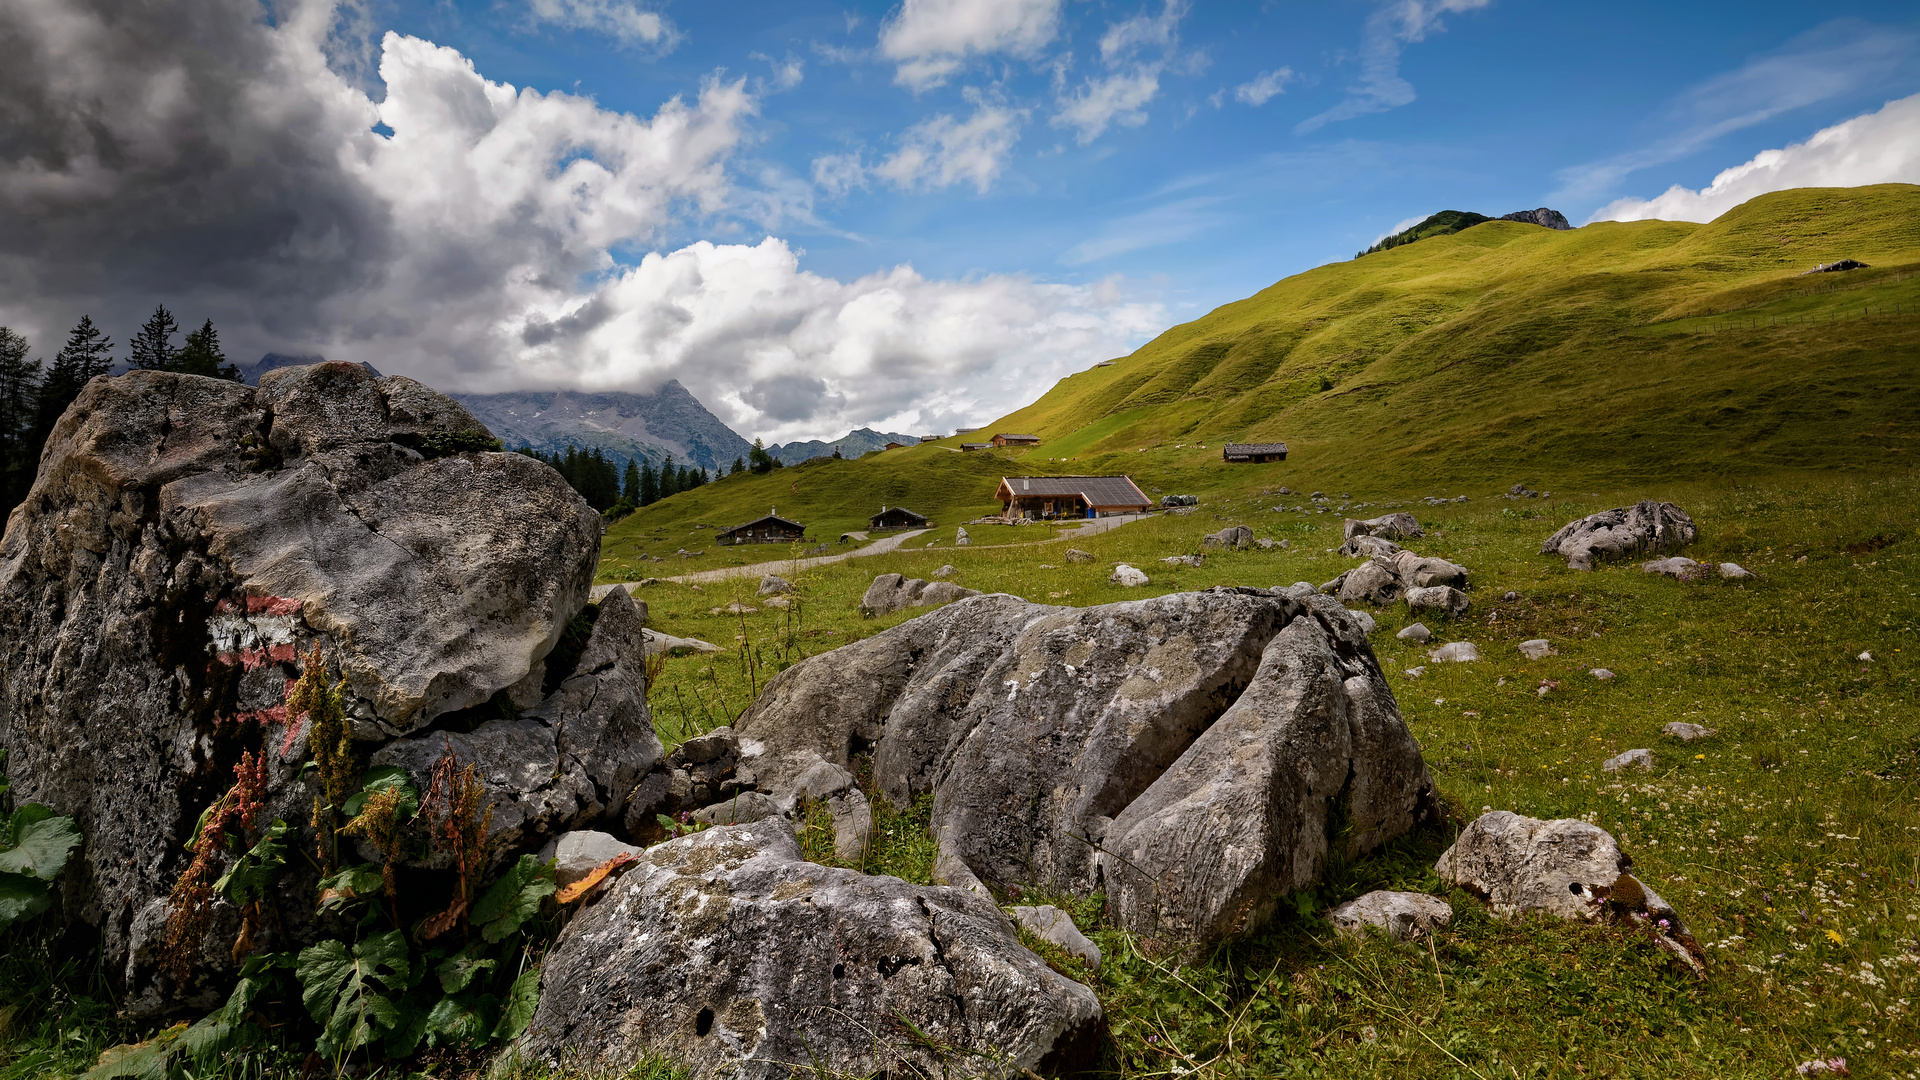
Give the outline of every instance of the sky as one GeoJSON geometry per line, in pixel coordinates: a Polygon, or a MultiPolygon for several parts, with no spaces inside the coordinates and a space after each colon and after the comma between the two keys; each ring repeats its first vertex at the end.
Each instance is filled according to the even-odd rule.
{"type": "Polygon", "coordinates": [[[191,327],[210,317],[237,361],[274,350],[369,362],[444,390],[648,390],[676,378],[740,433],[774,442],[834,437],[855,426],[923,434],[983,423],[1033,400],[1060,378],[1295,273],[1342,258],[1442,208],[1497,214],[1549,205],[1572,219],[1710,219],[1756,195],[1786,187],[1920,181],[1920,12],[1909,3],[1530,4],[1521,0],[1401,0],[1105,3],[1094,0],[686,3],[681,0],[0,0],[0,317],[49,359],[82,313],[123,344],[157,304],[191,327]]]}

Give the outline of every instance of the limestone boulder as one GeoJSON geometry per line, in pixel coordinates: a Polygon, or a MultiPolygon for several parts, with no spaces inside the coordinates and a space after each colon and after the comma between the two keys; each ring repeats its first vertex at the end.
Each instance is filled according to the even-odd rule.
{"type": "Polygon", "coordinates": [[[1371,892],[1333,908],[1327,915],[1337,928],[1350,933],[1361,933],[1368,927],[1377,928],[1396,940],[1409,941],[1435,932],[1451,923],[1452,907],[1443,900],[1423,893],[1381,890],[1371,892]]]}
{"type": "Polygon", "coordinates": [[[1460,589],[1469,588],[1468,572],[1465,567],[1437,557],[1425,557],[1403,550],[1389,557],[1392,570],[1406,589],[1444,586],[1460,589]]]}
{"type": "Polygon", "coordinates": [[[1348,606],[1366,603],[1378,606],[1390,604],[1399,599],[1406,588],[1389,559],[1373,558],[1338,577],[1334,591],[1341,603],[1348,606]]]}
{"type": "Polygon", "coordinates": [[[143,936],[189,857],[184,848],[199,812],[228,787],[243,750],[268,759],[268,813],[304,825],[315,793],[299,767],[307,755],[302,717],[287,718],[283,695],[303,656],[318,645],[330,676],[342,679],[352,735],[364,752],[505,696],[519,703],[540,701],[544,659],[587,597],[598,555],[599,518],[556,472],[524,455],[459,450],[491,438],[461,406],[415,382],[338,363],[274,370],[257,386],[150,370],[92,380],[51,431],[32,489],[10,515],[0,550],[0,736],[16,800],[41,802],[76,819],[85,838],[62,914],[100,929],[106,968],[129,983],[129,1009],[140,1014],[180,1002],[173,989],[131,986],[145,977],[128,960],[154,944],[143,936]]]}
{"type": "Polygon", "coordinates": [[[1204,536],[1202,542],[1203,546],[1212,547],[1219,547],[1237,550],[1252,546],[1255,540],[1253,529],[1244,525],[1235,525],[1204,536]]]}
{"type": "Polygon", "coordinates": [[[1211,944],[1258,925],[1281,896],[1315,880],[1330,856],[1358,854],[1400,835],[1431,813],[1432,783],[1367,642],[1363,626],[1340,604],[1306,590],[1219,589],[1078,609],[1049,607],[998,595],[971,598],[796,665],[778,675],[735,727],[747,768],[776,800],[795,800],[804,778],[823,768],[849,770],[856,755],[871,754],[873,795],[901,807],[932,793],[937,878],[966,887],[1034,887],[1085,895],[1104,887],[1118,924],[1171,941],[1211,944]]]}
{"type": "Polygon", "coordinates": [[[1079,549],[1069,548],[1064,553],[1065,561],[1069,563],[1090,563],[1094,561],[1092,553],[1079,549]]]}
{"type": "Polygon", "coordinates": [[[761,597],[776,596],[794,591],[793,583],[781,577],[771,574],[765,574],[760,582],[756,594],[761,597]]]}
{"type": "Polygon", "coordinates": [[[968,589],[950,581],[941,580],[930,583],[923,579],[908,579],[897,573],[877,575],[860,602],[859,609],[866,617],[876,617],[916,607],[939,606],[963,597],[980,595],[979,590],[968,589]]]}
{"type": "Polygon", "coordinates": [[[1563,556],[1571,569],[1592,570],[1597,563],[1626,560],[1644,554],[1663,554],[1680,550],[1694,542],[1698,534],[1694,522],[1682,509],[1670,503],[1646,500],[1629,507],[1611,509],[1570,522],[1557,531],[1543,543],[1540,553],[1563,556]]]}
{"type": "Polygon", "coordinates": [[[1404,595],[1410,611],[1417,613],[1435,612],[1457,617],[1463,615],[1469,610],[1471,602],[1465,593],[1451,586],[1440,585],[1436,586],[1408,588],[1404,595]]]}
{"type": "Polygon", "coordinates": [[[1117,564],[1109,577],[1109,582],[1124,587],[1139,587],[1149,584],[1150,578],[1146,573],[1125,563],[1117,564]]]}
{"type": "Polygon", "coordinates": [[[1098,947],[1079,930],[1068,913],[1052,905],[1016,906],[1011,909],[1014,920],[1021,928],[1079,958],[1092,969],[1097,971],[1102,961],[1102,955],[1098,947]]]}
{"type": "Polygon", "coordinates": [[[1391,554],[1399,549],[1395,542],[1423,537],[1425,532],[1413,514],[1397,512],[1365,520],[1343,519],[1343,541],[1341,553],[1351,555],[1391,554]]]}
{"type": "Polygon", "coordinates": [[[1511,917],[1535,911],[1580,921],[1629,920],[1650,930],[1657,941],[1699,973],[1704,971],[1701,950],[1673,908],[1631,872],[1631,860],[1621,852],[1613,836],[1597,826],[1577,819],[1538,820],[1499,809],[1485,813],[1470,823],[1434,866],[1438,877],[1485,900],[1496,915],[1511,917]]]}
{"type": "Polygon", "coordinates": [[[991,901],[960,889],[922,886],[804,862],[790,824],[772,821],[717,827],[655,847],[569,923],[545,959],[539,1005],[518,1050],[532,1060],[617,1074],[656,1054],[687,1062],[694,1075],[774,1080],[816,1070],[833,1076],[1014,1076],[1027,1069],[1047,1074],[1086,1065],[1096,1048],[1102,1010],[1091,990],[1054,972],[1019,943],[1012,926],[991,901]]]}

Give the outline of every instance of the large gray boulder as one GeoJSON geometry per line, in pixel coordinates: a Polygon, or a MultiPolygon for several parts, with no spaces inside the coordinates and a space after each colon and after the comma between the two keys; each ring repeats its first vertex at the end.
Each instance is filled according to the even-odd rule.
{"type": "Polygon", "coordinates": [[[960,889],[923,886],[804,862],[790,823],[770,821],[712,829],[655,847],[571,921],[546,957],[539,1007],[520,1044],[520,1053],[535,1060],[618,1073],[657,1053],[688,1063],[695,1075],[780,1080],[802,1073],[841,1076],[1014,1076],[1025,1070],[1053,1072],[1089,1063],[1102,1013],[1093,992],[1055,972],[1020,944],[1011,924],[991,901],[960,889]]]}
{"type": "Polygon", "coordinates": [[[858,604],[861,614],[868,617],[876,617],[916,607],[938,606],[964,597],[981,595],[979,590],[969,589],[949,581],[937,581],[930,583],[923,579],[908,579],[897,573],[877,575],[858,604]]]}
{"type": "Polygon", "coordinates": [[[1425,532],[1413,514],[1396,512],[1365,520],[1343,519],[1343,554],[1372,554],[1381,552],[1363,550],[1366,546],[1360,538],[1371,537],[1394,546],[1389,542],[1421,538],[1425,532]]]}
{"type": "Polygon", "coordinates": [[[1223,547],[1236,550],[1251,547],[1255,540],[1253,529],[1244,525],[1235,525],[1204,536],[1202,542],[1203,546],[1214,547],[1223,547]]]}
{"type": "Polygon", "coordinates": [[[1651,930],[1656,940],[1697,972],[1704,972],[1701,950],[1673,908],[1630,871],[1632,863],[1605,829],[1578,819],[1539,820],[1502,810],[1484,813],[1468,825],[1435,865],[1439,878],[1484,899],[1496,914],[1507,918],[1535,911],[1577,921],[1629,921],[1651,930]]]}
{"type": "Polygon", "coordinates": [[[1599,562],[1626,560],[1644,554],[1662,554],[1677,551],[1691,544],[1697,537],[1696,525],[1686,513],[1672,503],[1644,500],[1630,507],[1616,508],[1585,517],[1566,524],[1543,543],[1540,553],[1562,555],[1571,569],[1590,570],[1599,562]]]}
{"type": "MultiPolygon", "coordinates": [[[[306,752],[304,727],[286,724],[284,692],[302,654],[319,645],[330,673],[343,678],[353,737],[370,749],[506,693],[521,703],[539,700],[543,659],[586,598],[598,556],[599,518],[554,471],[520,454],[448,451],[489,437],[461,406],[406,378],[376,377],[356,364],[324,364],[268,372],[257,389],[221,380],[147,371],[94,379],[52,430],[32,490],[12,512],[0,548],[0,735],[16,800],[41,802],[75,818],[87,840],[62,892],[66,916],[100,928],[106,968],[119,975],[165,922],[165,899],[189,857],[184,848],[200,810],[226,790],[243,750],[268,759],[268,814],[305,826],[315,787],[298,773],[306,752]]],[[[167,1007],[177,990],[129,989],[135,1013],[167,1007]]],[[[289,884],[289,933],[312,898],[289,884]]]]}
{"type": "Polygon", "coordinates": [[[1258,924],[1281,896],[1315,879],[1331,855],[1355,855],[1402,834],[1430,812],[1431,781],[1357,620],[1335,601],[1303,591],[1219,589],[1079,609],[1048,607],[1001,595],[975,597],[793,666],[776,677],[734,728],[761,790],[790,801],[802,779],[823,765],[851,771],[855,755],[872,754],[872,793],[902,807],[931,792],[940,880],[970,887],[1033,887],[1085,895],[1104,887],[1119,925],[1178,941],[1211,944],[1258,924]]]}

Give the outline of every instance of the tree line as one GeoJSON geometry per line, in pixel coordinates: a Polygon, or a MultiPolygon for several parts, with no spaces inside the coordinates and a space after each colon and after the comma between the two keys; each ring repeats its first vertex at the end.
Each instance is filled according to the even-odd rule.
{"type": "Polygon", "coordinates": [[[684,464],[676,465],[670,452],[657,467],[644,455],[627,460],[623,470],[600,448],[583,449],[571,444],[563,451],[545,454],[524,443],[517,451],[551,466],[596,510],[613,521],[667,497],[745,472],[764,474],[786,466],[767,451],[761,439],[756,439],[747,456],[735,459],[730,468],[722,466],[710,474],[706,468],[684,464]]]}
{"type": "MultiPolygon", "coordinates": [[[[108,373],[114,363],[114,343],[86,316],[82,316],[50,363],[31,357],[32,343],[9,327],[0,326],[0,515],[21,502],[33,481],[42,449],[56,422],[92,378],[108,373]]],[[[211,319],[174,344],[180,329],[173,315],[161,305],[129,342],[127,361],[133,368],[172,371],[241,381],[240,369],[227,362],[211,319]]]]}

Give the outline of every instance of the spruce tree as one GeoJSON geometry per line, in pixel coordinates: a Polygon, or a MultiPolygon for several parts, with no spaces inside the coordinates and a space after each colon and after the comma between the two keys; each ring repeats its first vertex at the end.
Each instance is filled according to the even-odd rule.
{"type": "Polygon", "coordinates": [[[178,351],[172,344],[172,336],[178,332],[178,326],[173,316],[162,306],[158,306],[155,312],[140,329],[130,343],[130,362],[133,367],[141,369],[170,371],[177,370],[178,351]]]}
{"type": "Polygon", "coordinates": [[[677,493],[681,489],[677,486],[672,454],[668,453],[659,469],[659,497],[663,499],[677,493]]]}
{"type": "Polygon", "coordinates": [[[622,497],[635,506],[642,505],[641,496],[641,482],[639,469],[635,459],[630,458],[627,462],[623,477],[622,492],[622,497]]]}
{"type": "Polygon", "coordinates": [[[729,475],[737,475],[744,471],[746,467],[744,459],[737,457],[733,465],[729,475]]]}
{"type": "Polygon", "coordinates": [[[0,520],[23,498],[32,481],[37,464],[39,446],[34,440],[41,363],[28,358],[30,346],[27,339],[7,327],[0,326],[0,520]]]}
{"type": "Polygon", "coordinates": [[[641,468],[639,505],[644,506],[650,505],[660,499],[660,492],[657,474],[651,464],[644,461],[641,468]]]}
{"type": "Polygon", "coordinates": [[[773,459],[766,449],[762,440],[756,437],[748,455],[748,459],[751,471],[757,474],[764,474],[770,472],[774,466],[773,459]]]}
{"type": "Polygon", "coordinates": [[[70,333],[66,343],[52,362],[40,384],[36,405],[37,416],[30,441],[35,458],[54,425],[91,379],[104,374],[111,368],[113,341],[101,333],[88,316],[83,316],[70,333]]]}
{"type": "Polygon", "coordinates": [[[188,334],[181,349],[174,354],[174,365],[172,369],[184,373],[241,382],[241,375],[237,366],[230,364],[220,347],[217,332],[209,318],[201,328],[188,334]]]}

